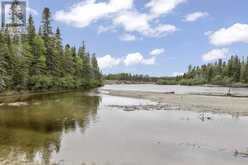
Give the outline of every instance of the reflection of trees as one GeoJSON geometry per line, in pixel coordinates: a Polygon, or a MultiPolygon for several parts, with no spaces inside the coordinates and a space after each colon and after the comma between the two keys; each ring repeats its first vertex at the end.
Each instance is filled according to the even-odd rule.
{"type": "MultiPolygon", "coordinates": [[[[56,95],[52,94],[48,95],[39,95],[26,98],[31,105],[30,106],[16,107],[4,106],[0,107],[0,158],[5,159],[10,153],[21,154],[25,154],[26,159],[32,161],[37,153],[39,152],[45,164],[48,164],[52,152],[58,152],[60,148],[61,137],[64,132],[72,131],[78,126],[83,129],[86,127],[90,120],[94,119],[97,113],[97,109],[100,101],[100,97],[92,97],[86,96],[81,93],[67,93],[56,95]]],[[[18,101],[23,101],[22,99],[18,98],[18,101]]]]}

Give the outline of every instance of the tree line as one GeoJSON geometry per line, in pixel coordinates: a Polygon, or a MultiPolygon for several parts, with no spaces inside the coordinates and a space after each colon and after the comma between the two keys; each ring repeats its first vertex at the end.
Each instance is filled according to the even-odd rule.
{"type": "Polygon", "coordinates": [[[49,90],[68,89],[89,88],[96,87],[102,84],[102,77],[95,54],[91,54],[87,51],[84,43],[77,49],[69,44],[63,45],[59,27],[54,31],[51,25],[51,13],[49,8],[45,8],[43,11],[41,24],[37,33],[32,15],[29,16],[25,34],[15,34],[11,32],[10,28],[2,28],[0,32],[0,91],[9,90],[49,90]]]}
{"type": "Polygon", "coordinates": [[[160,80],[159,83],[162,84],[171,84],[192,85],[210,84],[217,85],[243,85],[248,84],[248,57],[246,58],[244,57],[240,58],[239,56],[235,55],[230,57],[226,62],[221,59],[218,60],[214,63],[205,64],[201,66],[194,66],[190,65],[187,72],[184,75],[175,77],[174,79],[168,80],[160,80]]]}
{"type": "Polygon", "coordinates": [[[241,86],[248,86],[248,57],[243,57],[241,58],[236,55],[232,55],[228,60],[224,60],[220,59],[213,63],[210,63],[199,66],[194,66],[190,65],[187,72],[182,75],[174,77],[151,77],[147,75],[132,74],[128,73],[110,74],[103,77],[107,80],[116,80],[125,81],[142,82],[146,82],[155,83],[163,85],[201,85],[206,84],[219,85],[228,86],[232,85],[241,86]]]}
{"type": "Polygon", "coordinates": [[[144,82],[155,82],[159,79],[155,77],[151,77],[148,75],[139,74],[123,73],[118,73],[116,74],[109,74],[104,76],[104,79],[107,80],[116,80],[123,81],[144,82]]]}

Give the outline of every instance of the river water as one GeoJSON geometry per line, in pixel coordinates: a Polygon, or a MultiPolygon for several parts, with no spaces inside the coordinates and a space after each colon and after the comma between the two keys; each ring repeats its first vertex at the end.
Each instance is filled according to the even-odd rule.
{"type": "Polygon", "coordinates": [[[47,94],[5,99],[4,103],[0,103],[0,164],[33,165],[45,164],[72,165],[154,165],[163,165],[167,164],[180,165],[190,165],[194,164],[201,165],[218,165],[222,164],[229,165],[247,165],[248,159],[246,154],[248,149],[248,117],[239,115],[219,114],[209,112],[199,113],[187,111],[169,110],[156,110],[157,103],[146,100],[109,96],[105,94],[87,94],[80,92],[71,92],[73,93],[47,94]],[[126,111],[124,107],[134,106],[134,105],[142,107],[149,106],[154,106],[154,110],[148,110],[126,111]]]}

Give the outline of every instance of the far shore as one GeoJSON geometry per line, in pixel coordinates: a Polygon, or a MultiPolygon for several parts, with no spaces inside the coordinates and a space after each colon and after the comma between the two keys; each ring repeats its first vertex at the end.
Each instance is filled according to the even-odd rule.
{"type": "MultiPolygon", "coordinates": [[[[148,81],[150,82],[139,81],[135,81],[119,80],[105,80],[104,83],[106,85],[114,85],[125,84],[129,85],[130,83],[130,85],[135,84],[148,84],[165,85],[179,85],[181,84],[160,84],[156,82],[148,81]]],[[[248,84],[235,83],[233,84],[220,85],[210,84],[206,84],[193,85],[191,86],[196,86],[213,87],[222,87],[239,88],[248,88],[248,84]]],[[[186,85],[181,85],[183,86],[188,86],[186,85]]]]}
{"type": "Polygon", "coordinates": [[[199,112],[203,112],[208,111],[220,113],[229,113],[237,115],[248,115],[248,98],[229,97],[219,96],[214,96],[192,95],[188,95],[168,94],[152,92],[128,91],[106,90],[103,91],[108,91],[108,94],[114,96],[129,97],[136,98],[145,99],[153,101],[164,104],[174,105],[179,106],[181,110],[186,110],[199,112]]]}

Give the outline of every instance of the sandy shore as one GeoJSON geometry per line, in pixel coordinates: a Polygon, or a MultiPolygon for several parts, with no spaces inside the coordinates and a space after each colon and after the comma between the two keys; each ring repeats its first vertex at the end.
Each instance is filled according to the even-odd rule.
{"type": "Polygon", "coordinates": [[[230,113],[234,115],[248,115],[248,98],[223,97],[221,96],[212,96],[190,95],[180,95],[168,94],[149,92],[127,91],[103,90],[109,92],[109,95],[115,96],[119,96],[137,98],[146,99],[157,102],[166,104],[179,106],[181,110],[187,110],[200,112],[204,111],[208,111],[226,113],[230,113]]]}

